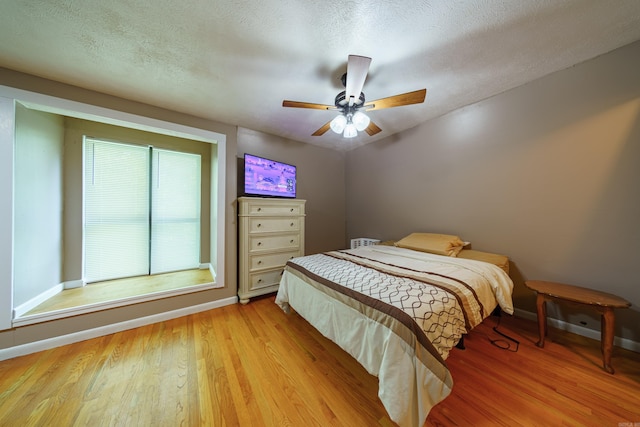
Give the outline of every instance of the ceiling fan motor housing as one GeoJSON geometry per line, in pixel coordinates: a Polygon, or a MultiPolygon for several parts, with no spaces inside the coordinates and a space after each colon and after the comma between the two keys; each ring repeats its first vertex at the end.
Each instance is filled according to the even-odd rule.
{"type": "MultiPolygon", "coordinates": [[[[335,98],[335,103],[334,101],[335,106],[339,109],[343,109],[348,106],[348,101],[349,101],[346,97],[346,91],[341,91],[335,98]]],[[[354,100],[353,108],[358,108],[365,104],[365,96],[363,92],[361,92],[358,100],[354,100]]]]}

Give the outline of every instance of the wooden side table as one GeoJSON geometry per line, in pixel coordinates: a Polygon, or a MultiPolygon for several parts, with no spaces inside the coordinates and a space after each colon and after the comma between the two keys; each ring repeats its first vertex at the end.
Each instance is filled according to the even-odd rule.
{"type": "Polygon", "coordinates": [[[601,349],[603,356],[603,366],[606,371],[613,374],[614,370],[611,364],[611,359],[613,347],[615,319],[614,308],[630,308],[631,303],[622,298],[615,295],[591,289],[559,283],[531,280],[533,281],[525,281],[525,286],[536,292],[537,296],[536,302],[539,331],[539,340],[536,346],[543,347],[547,331],[546,308],[545,302],[554,300],[574,303],[591,307],[601,314],[601,349]]]}

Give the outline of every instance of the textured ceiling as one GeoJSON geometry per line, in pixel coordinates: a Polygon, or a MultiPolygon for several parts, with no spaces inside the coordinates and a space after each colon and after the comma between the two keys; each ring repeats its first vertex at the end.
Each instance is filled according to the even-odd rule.
{"type": "Polygon", "coordinates": [[[591,58],[640,39],[640,0],[475,0],[461,1],[387,0],[263,0],[259,1],[237,0],[0,0],[0,66],[112,95],[329,148],[347,150],[420,124],[427,120],[591,58]],[[371,138],[365,132],[350,141],[330,132],[316,138],[310,135],[334,116],[335,112],[282,108],[283,99],[330,104],[342,87],[339,81],[350,53],[373,58],[364,89],[367,101],[427,87],[426,103],[371,112],[370,116],[384,131],[371,138]]]}

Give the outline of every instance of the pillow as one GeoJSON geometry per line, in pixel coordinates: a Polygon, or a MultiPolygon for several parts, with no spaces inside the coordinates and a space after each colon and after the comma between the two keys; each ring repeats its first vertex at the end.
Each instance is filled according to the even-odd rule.
{"type": "Polygon", "coordinates": [[[504,270],[508,275],[509,271],[509,259],[507,256],[468,249],[464,249],[456,256],[459,258],[470,259],[475,260],[482,261],[493,264],[504,270]]]}
{"type": "Polygon", "coordinates": [[[428,233],[413,233],[394,243],[396,246],[413,250],[447,256],[456,257],[465,245],[465,243],[458,236],[442,234],[428,233]]]}

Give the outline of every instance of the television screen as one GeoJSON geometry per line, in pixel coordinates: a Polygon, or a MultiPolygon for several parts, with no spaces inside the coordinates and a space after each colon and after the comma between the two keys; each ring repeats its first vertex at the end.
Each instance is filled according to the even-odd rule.
{"type": "Polygon", "coordinates": [[[249,154],[244,154],[244,194],[248,195],[296,198],[296,167],[292,165],[264,158],[249,154]]]}

